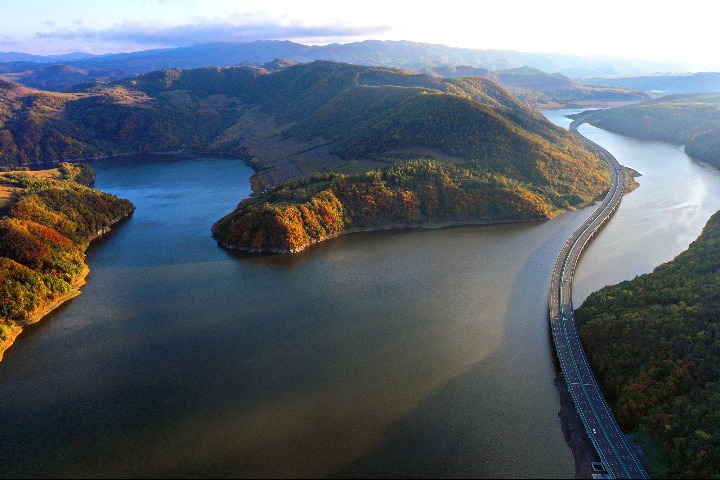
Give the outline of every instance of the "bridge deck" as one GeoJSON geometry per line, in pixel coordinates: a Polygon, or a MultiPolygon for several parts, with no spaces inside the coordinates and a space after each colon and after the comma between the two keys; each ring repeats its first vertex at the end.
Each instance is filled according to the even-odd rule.
{"type": "Polygon", "coordinates": [[[578,135],[590,149],[596,152],[609,164],[612,174],[612,184],[606,196],[600,205],[566,242],[558,256],[552,275],[549,306],[552,334],[561,368],[577,410],[584,424],[587,433],[610,475],[615,478],[649,478],[636,458],[604,399],[590,368],[576,328],[572,298],[572,278],[581,253],[589,241],[616,209],[622,197],[625,180],[622,167],[609,152],[580,134],[576,129],[585,119],[581,118],[571,122],[570,131],[578,135]]]}

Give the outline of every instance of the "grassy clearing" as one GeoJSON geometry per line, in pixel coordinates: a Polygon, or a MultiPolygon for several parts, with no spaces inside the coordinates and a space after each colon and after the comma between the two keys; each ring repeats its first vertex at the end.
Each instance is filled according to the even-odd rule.
{"type": "Polygon", "coordinates": [[[62,174],[58,168],[34,171],[16,171],[0,172],[0,208],[5,207],[11,198],[13,192],[19,188],[14,183],[7,180],[7,176],[15,174],[25,174],[33,178],[42,179],[62,179],[62,174]]]}

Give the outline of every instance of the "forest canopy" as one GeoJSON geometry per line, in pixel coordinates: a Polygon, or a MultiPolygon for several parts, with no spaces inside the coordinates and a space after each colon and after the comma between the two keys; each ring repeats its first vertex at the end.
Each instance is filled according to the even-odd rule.
{"type": "Polygon", "coordinates": [[[717,478],[720,473],[720,309],[720,211],[710,219],[701,235],[688,249],[673,260],[658,267],[652,272],[601,290],[590,295],[577,312],[579,331],[591,365],[621,427],[635,432],[651,462],[651,476],[665,478],[717,478]]]}

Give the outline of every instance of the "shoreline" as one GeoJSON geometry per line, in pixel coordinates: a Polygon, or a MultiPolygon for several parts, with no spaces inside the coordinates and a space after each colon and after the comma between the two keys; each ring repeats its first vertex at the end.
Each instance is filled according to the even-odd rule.
{"type": "MultiPolygon", "coordinates": [[[[36,323],[40,321],[47,315],[56,309],[61,305],[81,294],[81,289],[87,282],[87,277],[90,271],[88,265],[84,264],[83,270],[78,277],[71,284],[71,290],[64,294],[56,297],[46,303],[40,305],[28,318],[21,322],[9,325],[10,333],[6,339],[0,341],[0,361],[2,361],[5,352],[12,346],[19,335],[23,332],[25,327],[36,323]]],[[[130,216],[134,212],[134,207],[131,211],[112,220],[110,224],[97,232],[89,239],[85,245],[85,251],[92,241],[106,234],[112,230],[112,227],[130,216]]]]}
{"type": "Polygon", "coordinates": [[[77,279],[72,282],[70,291],[65,294],[55,298],[50,302],[39,306],[33,314],[28,317],[25,321],[17,324],[20,328],[37,323],[45,316],[67,301],[77,296],[81,293],[81,287],[85,285],[87,276],[89,273],[89,268],[86,264],[83,270],[77,279]]]}
{"type": "Polygon", "coordinates": [[[248,247],[225,243],[211,235],[214,240],[222,247],[231,251],[249,254],[297,254],[315,244],[347,234],[376,232],[388,230],[417,229],[433,229],[457,227],[488,226],[496,225],[532,223],[551,220],[561,214],[588,207],[596,203],[605,193],[585,204],[563,208],[556,208],[546,217],[534,217],[523,219],[485,220],[465,220],[449,221],[429,220],[418,223],[396,223],[379,225],[367,227],[355,227],[344,229],[336,233],[312,239],[308,243],[296,248],[265,248],[255,249],[248,247]]]}
{"type": "Polygon", "coordinates": [[[10,326],[10,335],[4,340],[0,341],[0,361],[2,361],[5,351],[13,345],[17,337],[23,332],[25,327],[36,323],[61,305],[81,294],[81,287],[85,285],[87,276],[89,273],[89,268],[86,264],[80,275],[71,285],[70,291],[53,299],[49,302],[41,305],[25,320],[19,323],[15,323],[10,326]]]}
{"type": "Polygon", "coordinates": [[[578,101],[565,103],[557,102],[539,103],[536,107],[532,107],[539,111],[546,110],[575,109],[580,109],[611,108],[641,103],[643,100],[596,101],[587,101],[578,100],[578,101]]]}
{"type": "Polygon", "coordinates": [[[24,330],[19,326],[15,324],[9,326],[9,333],[8,337],[4,340],[0,341],[0,361],[2,361],[5,352],[14,342],[17,337],[24,330]]]}
{"type": "Polygon", "coordinates": [[[297,248],[272,248],[252,249],[249,247],[240,247],[236,245],[226,244],[219,240],[215,239],[218,244],[227,250],[251,254],[288,254],[290,255],[299,253],[311,246],[318,243],[345,235],[356,233],[367,233],[391,230],[416,229],[437,229],[455,227],[487,226],[509,224],[519,224],[539,222],[549,220],[554,217],[538,217],[526,219],[494,220],[480,221],[459,221],[429,222],[413,224],[397,224],[383,225],[368,227],[356,227],[342,230],[334,234],[322,236],[316,239],[312,239],[309,243],[297,248]]]}
{"type": "MultiPolygon", "coordinates": [[[[591,463],[600,461],[598,454],[586,434],[584,426],[575,406],[560,368],[556,352],[553,355],[556,366],[556,377],[554,382],[560,401],[560,408],[558,415],[565,440],[572,453],[575,463],[575,479],[592,479],[591,463]]],[[[623,196],[631,193],[641,185],[634,181],[634,188],[625,189],[623,196]]],[[[632,173],[631,181],[634,177],[642,175],[629,167],[623,167],[632,173]]]]}
{"type": "MultiPolygon", "coordinates": [[[[345,229],[333,234],[314,239],[299,248],[291,249],[270,248],[254,249],[224,243],[215,239],[220,246],[232,252],[249,255],[276,254],[285,254],[290,255],[302,252],[313,245],[338,237],[355,233],[368,233],[392,230],[415,229],[435,229],[457,227],[487,226],[509,224],[520,224],[545,221],[573,209],[554,212],[553,217],[524,219],[474,221],[429,221],[424,223],[380,225],[369,227],[358,227],[345,229]]],[[[575,466],[574,479],[592,479],[591,462],[600,460],[587,436],[570,394],[567,390],[563,376],[558,367],[554,384],[560,400],[560,408],[557,414],[565,441],[572,453],[575,466]]],[[[254,175],[250,178],[251,188],[254,193],[257,189],[254,180],[259,171],[245,159],[216,152],[191,152],[175,151],[173,152],[156,152],[151,155],[181,157],[199,157],[205,155],[216,157],[239,159],[254,170],[254,175]]],[[[606,108],[638,102],[592,102],[588,104],[545,105],[534,110],[568,108],[606,108]]],[[[138,155],[142,152],[133,152],[92,158],[86,160],[97,160],[138,155]]],[[[594,202],[575,208],[585,208],[594,202]]],[[[67,300],[79,295],[79,291],[67,300]]],[[[74,159],[71,161],[81,161],[85,159],[74,159]]],[[[0,361],[3,354],[0,350],[0,361]]]]}

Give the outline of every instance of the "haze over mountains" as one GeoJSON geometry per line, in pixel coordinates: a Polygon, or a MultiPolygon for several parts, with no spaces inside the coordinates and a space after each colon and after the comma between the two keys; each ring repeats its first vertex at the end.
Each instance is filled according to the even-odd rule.
{"type": "Polygon", "coordinates": [[[624,75],[588,78],[584,81],[592,84],[650,91],[654,91],[665,94],[680,93],[697,93],[720,92],[720,72],[698,72],[696,73],[664,74],[644,75],[624,75]]]}
{"type": "Polygon", "coordinates": [[[38,55],[12,51],[10,52],[0,52],[0,62],[23,62],[46,63],[57,63],[93,57],[96,55],[80,52],[57,55],[38,55]]]}
{"type": "MultiPolygon", "coordinates": [[[[653,72],[678,72],[684,69],[680,65],[642,60],[546,53],[532,53],[507,50],[486,50],[459,48],[442,45],[404,41],[368,41],[318,46],[306,45],[289,41],[259,41],[243,43],[208,43],[184,47],[92,56],[80,53],[44,57],[19,53],[0,53],[0,74],[8,79],[24,83],[22,77],[46,71],[49,64],[61,64],[72,67],[73,80],[84,77],[83,81],[108,80],[121,78],[165,68],[195,68],[210,66],[260,65],[279,58],[287,59],[296,62],[309,62],[323,59],[372,66],[400,67],[413,70],[450,65],[464,65],[495,70],[527,66],[576,78],[581,77],[653,72]]],[[[27,83],[31,86],[40,87],[38,83],[27,83]]],[[[43,75],[54,75],[52,70],[43,75]]]]}
{"type": "Polygon", "coordinates": [[[426,67],[420,70],[421,73],[448,78],[480,76],[494,80],[510,90],[516,96],[527,104],[540,109],[557,108],[561,106],[574,106],[637,102],[653,99],[653,94],[640,90],[633,90],[611,86],[599,86],[589,85],[572,79],[560,73],[551,74],[536,68],[526,67],[493,70],[480,67],[475,67],[464,65],[454,65],[456,66],[426,67]]]}

